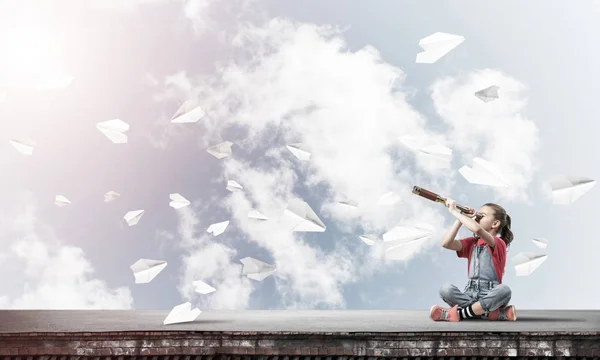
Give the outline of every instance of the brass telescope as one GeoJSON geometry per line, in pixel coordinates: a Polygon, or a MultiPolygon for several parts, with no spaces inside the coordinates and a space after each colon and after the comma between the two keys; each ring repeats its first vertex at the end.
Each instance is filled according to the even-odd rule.
{"type": "MultiPolygon", "coordinates": [[[[412,192],[415,194],[425,198],[432,201],[445,204],[447,198],[442,197],[439,195],[430,191],[414,185],[412,192]]],[[[456,206],[462,213],[467,214],[471,213],[467,207],[457,204],[456,206]]],[[[483,215],[479,214],[480,213],[475,212],[475,217],[478,222],[481,219],[483,215]]]]}

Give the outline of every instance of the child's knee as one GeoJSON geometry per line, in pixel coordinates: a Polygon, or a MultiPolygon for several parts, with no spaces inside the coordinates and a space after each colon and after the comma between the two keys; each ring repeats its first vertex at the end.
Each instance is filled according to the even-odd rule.
{"type": "Polygon", "coordinates": [[[512,295],[512,291],[511,290],[508,286],[504,284],[500,284],[494,289],[496,290],[499,297],[505,299],[509,300],[510,299],[512,295]]]}
{"type": "Polygon", "coordinates": [[[439,294],[443,299],[447,299],[451,298],[454,292],[454,285],[453,285],[449,283],[446,283],[440,287],[439,294]]]}

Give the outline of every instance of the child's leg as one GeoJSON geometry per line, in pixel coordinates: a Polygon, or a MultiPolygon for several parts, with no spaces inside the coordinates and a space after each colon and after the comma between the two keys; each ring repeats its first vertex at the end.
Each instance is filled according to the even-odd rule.
{"type": "Polygon", "coordinates": [[[477,303],[473,304],[473,308],[476,313],[487,314],[498,309],[503,306],[508,304],[511,298],[511,290],[508,286],[503,284],[499,284],[492,289],[479,299],[477,303]]]}
{"type": "Polygon", "coordinates": [[[458,289],[455,285],[449,284],[444,284],[439,291],[440,296],[442,300],[452,307],[457,305],[461,308],[467,307],[476,301],[476,299],[458,289]]]}

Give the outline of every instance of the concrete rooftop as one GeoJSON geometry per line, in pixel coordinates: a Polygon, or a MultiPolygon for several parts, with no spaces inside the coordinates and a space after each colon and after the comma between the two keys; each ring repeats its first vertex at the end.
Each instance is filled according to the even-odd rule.
{"type": "Polygon", "coordinates": [[[414,311],[344,310],[274,310],[219,311],[215,310],[204,311],[194,322],[164,326],[162,323],[169,311],[124,310],[0,310],[0,333],[55,332],[193,331],[209,331],[300,332],[314,333],[323,332],[511,332],[600,332],[600,310],[517,310],[517,322],[478,320],[471,320],[458,323],[434,322],[429,319],[427,310],[414,311]]]}

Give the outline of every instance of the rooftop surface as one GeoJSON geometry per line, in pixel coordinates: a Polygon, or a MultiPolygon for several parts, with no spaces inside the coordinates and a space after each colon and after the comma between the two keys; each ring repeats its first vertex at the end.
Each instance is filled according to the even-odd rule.
{"type": "Polygon", "coordinates": [[[429,319],[427,310],[410,311],[380,310],[256,310],[234,311],[211,310],[203,311],[194,322],[169,325],[163,325],[163,321],[170,311],[125,310],[0,310],[0,333],[57,332],[191,331],[303,332],[309,333],[330,332],[518,332],[600,332],[600,310],[527,310],[517,311],[518,318],[515,322],[479,320],[471,320],[458,323],[434,322],[429,319]]]}

